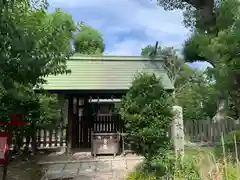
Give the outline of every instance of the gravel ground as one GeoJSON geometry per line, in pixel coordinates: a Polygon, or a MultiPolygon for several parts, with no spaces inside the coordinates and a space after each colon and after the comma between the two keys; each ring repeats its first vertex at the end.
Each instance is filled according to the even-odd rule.
{"type": "MultiPolygon", "coordinates": [[[[32,159],[32,160],[25,161],[21,160],[15,160],[10,163],[8,167],[7,174],[7,180],[41,180],[42,175],[41,171],[41,167],[38,165],[37,165],[36,161],[32,159]]],[[[2,172],[3,168],[1,166],[0,179],[2,178],[2,172]]]]}

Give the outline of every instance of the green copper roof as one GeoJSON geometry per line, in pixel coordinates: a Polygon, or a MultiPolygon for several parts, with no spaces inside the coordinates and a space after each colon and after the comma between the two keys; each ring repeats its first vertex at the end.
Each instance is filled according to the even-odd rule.
{"type": "Polygon", "coordinates": [[[154,73],[158,76],[162,78],[162,82],[165,89],[173,89],[173,85],[168,76],[166,72],[162,66],[162,61],[157,59],[152,60],[148,57],[134,56],[83,56],[75,55],[68,60],[67,63],[68,68],[71,70],[71,74],[65,74],[54,76],[49,76],[45,79],[49,82],[42,87],[46,90],[127,90],[130,86],[135,74],[138,72],[145,72],[154,73]]]}

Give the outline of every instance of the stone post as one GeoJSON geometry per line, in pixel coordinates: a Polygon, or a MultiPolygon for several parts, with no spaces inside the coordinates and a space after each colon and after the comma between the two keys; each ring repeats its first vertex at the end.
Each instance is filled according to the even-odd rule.
{"type": "Polygon", "coordinates": [[[171,129],[171,134],[173,142],[174,148],[176,155],[181,155],[181,157],[184,153],[184,133],[183,116],[182,107],[178,106],[173,106],[173,110],[174,116],[171,129]]]}

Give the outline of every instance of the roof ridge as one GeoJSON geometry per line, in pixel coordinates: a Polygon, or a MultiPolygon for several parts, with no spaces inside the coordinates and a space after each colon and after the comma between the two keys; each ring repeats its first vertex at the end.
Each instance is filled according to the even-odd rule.
{"type": "Polygon", "coordinates": [[[85,55],[75,54],[68,59],[71,60],[85,60],[89,61],[90,60],[95,61],[93,60],[100,61],[153,61],[151,60],[157,61],[161,61],[163,60],[161,56],[157,57],[151,58],[153,57],[136,56],[121,56],[105,55],[100,56],[92,55],[85,55]]]}

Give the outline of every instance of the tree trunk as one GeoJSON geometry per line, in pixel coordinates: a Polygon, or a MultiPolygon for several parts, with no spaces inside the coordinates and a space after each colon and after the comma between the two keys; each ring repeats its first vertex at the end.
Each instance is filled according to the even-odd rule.
{"type": "Polygon", "coordinates": [[[32,145],[31,143],[33,153],[35,156],[37,152],[37,148],[36,133],[36,126],[34,123],[34,126],[31,132],[32,145]]]}

